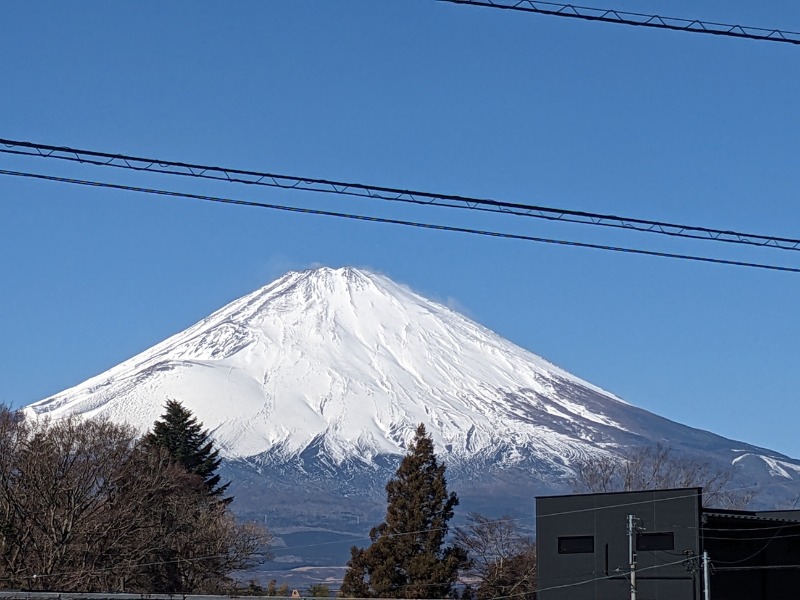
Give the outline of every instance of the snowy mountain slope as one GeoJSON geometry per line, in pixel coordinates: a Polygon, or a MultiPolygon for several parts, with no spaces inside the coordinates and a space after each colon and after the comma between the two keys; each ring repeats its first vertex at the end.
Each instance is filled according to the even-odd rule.
{"type": "Polygon", "coordinates": [[[425,422],[447,464],[466,478],[517,467],[554,487],[571,475],[572,461],[619,453],[629,446],[660,442],[736,466],[751,480],[800,479],[800,463],[782,455],[674,423],[635,407],[553,365],[440,304],[434,303],[380,275],[352,268],[296,271],[230,304],[186,330],[82,384],[25,408],[30,415],[106,417],[145,430],[158,418],[168,397],[182,401],[212,432],[225,457],[238,464],[297,473],[314,473],[336,477],[338,471],[363,470],[379,483],[392,462],[385,459],[403,454],[417,424],[425,422]]]}
{"type": "Polygon", "coordinates": [[[355,453],[366,460],[383,453],[401,453],[417,422],[428,422],[440,447],[450,447],[454,458],[467,457],[490,446],[497,436],[524,444],[535,440],[562,455],[571,455],[575,437],[591,442],[593,430],[597,425],[625,429],[605,415],[604,407],[621,401],[574,377],[443,306],[428,301],[383,277],[348,268],[294,273],[232,303],[197,324],[116,367],[80,385],[28,407],[35,414],[104,416],[145,429],[157,418],[167,397],[182,399],[212,431],[228,457],[248,457],[278,446],[287,455],[297,454],[322,434],[331,457],[336,463],[355,453]],[[555,392],[565,385],[590,390],[599,400],[592,409],[555,392]],[[537,422],[536,414],[568,425],[569,435],[537,422]]]}

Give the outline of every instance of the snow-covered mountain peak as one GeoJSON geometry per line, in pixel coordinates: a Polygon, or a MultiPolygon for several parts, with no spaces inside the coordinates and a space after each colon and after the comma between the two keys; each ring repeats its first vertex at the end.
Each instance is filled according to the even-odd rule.
{"type": "Polygon", "coordinates": [[[226,455],[244,457],[270,452],[290,458],[313,446],[335,463],[355,458],[368,462],[377,455],[402,453],[418,422],[426,422],[438,445],[456,458],[494,450],[499,440],[533,441],[567,458],[577,450],[567,440],[575,431],[588,439],[591,425],[621,428],[601,405],[618,405],[620,400],[574,377],[446,307],[425,298],[381,275],[350,267],[335,269],[325,267],[287,275],[225,306],[198,323],[117,366],[77,386],[28,407],[29,413],[57,416],[68,414],[102,415],[146,430],[160,414],[168,397],[181,400],[212,430],[226,455]],[[594,399],[594,409],[562,391],[577,389],[594,399]],[[544,424],[535,415],[547,416],[544,424]]]}
{"type": "MultiPolygon", "coordinates": [[[[70,414],[107,417],[146,430],[160,415],[167,399],[180,400],[210,429],[225,456],[266,464],[322,465],[329,469],[358,464],[369,470],[382,463],[382,456],[403,454],[419,422],[426,425],[445,460],[452,465],[531,465],[540,472],[568,474],[573,460],[616,454],[627,445],[660,441],[703,450],[716,443],[732,451],[726,440],[673,423],[634,407],[517,346],[458,313],[376,273],[347,267],[293,272],[225,306],[194,325],[96,377],[26,408],[28,414],[58,417],[70,414]]],[[[762,448],[745,450],[763,455],[762,448]]],[[[738,450],[728,461],[746,451],[738,450]]]]}

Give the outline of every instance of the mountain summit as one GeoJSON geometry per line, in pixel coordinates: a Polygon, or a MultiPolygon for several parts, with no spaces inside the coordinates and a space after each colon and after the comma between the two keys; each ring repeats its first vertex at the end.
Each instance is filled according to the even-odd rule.
{"type": "Polygon", "coordinates": [[[619,399],[577,378],[442,305],[426,299],[383,276],[353,268],[323,268],[290,274],[228,305],[188,329],[83,384],[27,407],[35,414],[102,416],[146,430],[160,414],[167,398],[180,399],[210,430],[227,458],[250,457],[268,451],[288,458],[320,443],[334,465],[354,457],[367,462],[382,454],[401,454],[420,421],[428,425],[438,446],[455,459],[467,459],[496,448],[498,440],[517,446],[541,446],[542,458],[556,456],[563,458],[595,451],[595,446],[608,441],[601,428],[626,430],[612,415],[625,407],[619,399]]]}
{"type": "Polygon", "coordinates": [[[682,452],[714,458],[745,473],[749,481],[792,480],[800,473],[799,463],[782,455],[672,422],[635,407],[561,369],[448,308],[423,297],[381,275],[354,268],[323,268],[292,273],[222,308],[199,323],[86,382],[25,408],[29,414],[57,417],[69,414],[104,417],[145,430],[158,418],[167,399],[181,400],[209,429],[228,461],[277,472],[332,477],[341,483],[343,472],[372,472],[379,491],[393,459],[403,454],[418,424],[423,422],[452,473],[467,480],[520,468],[529,482],[544,482],[547,489],[563,489],[575,460],[619,454],[630,446],[662,442],[682,452]]]}

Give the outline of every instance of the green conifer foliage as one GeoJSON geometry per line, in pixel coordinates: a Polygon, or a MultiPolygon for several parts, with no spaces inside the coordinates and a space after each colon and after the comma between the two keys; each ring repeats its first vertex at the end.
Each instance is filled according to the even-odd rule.
{"type": "MultiPolygon", "coordinates": [[[[145,444],[161,447],[167,450],[173,458],[189,472],[202,478],[210,495],[217,497],[222,496],[230,483],[219,485],[220,477],[216,472],[221,461],[218,450],[214,449],[213,442],[210,438],[208,431],[203,429],[202,424],[178,401],[169,399],[166,404],[165,413],[154,423],[153,430],[145,436],[145,444]]],[[[229,503],[233,498],[225,498],[224,502],[229,503]]]]}
{"type": "Polygon", "coordinates": [[[452,595],[459,569],[466,564],[466,553],[458,546],[445,546],[449,520],[453,517],[453,509],[458,503],[457,494],[447,492],[444,465],[440,465],[435,455],[433,443],[423,425],[419,425],[413,442],[392,480],[386,486],[388,506],[385,521],[370,531],[371,545],[364,550],[353,546],[340,595],[354,598],[373,597],[396,598],[444,598],[452,595]]]}

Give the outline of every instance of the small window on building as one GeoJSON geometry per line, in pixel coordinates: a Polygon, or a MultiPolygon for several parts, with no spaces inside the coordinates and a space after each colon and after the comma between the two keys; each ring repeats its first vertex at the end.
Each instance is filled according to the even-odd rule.
{"type": "Polygon", "coordinates": [[[650,533],[639,533],[637,543],[637,550],[642,551],[651,551],[674,550],[674,532],[654,532],[650,533]]]}
{"type": "Polygon", "coordinates": [[[558,537],[558,554],[594,553],[594,536],[567,536],[567,537],[558,537]]]}

